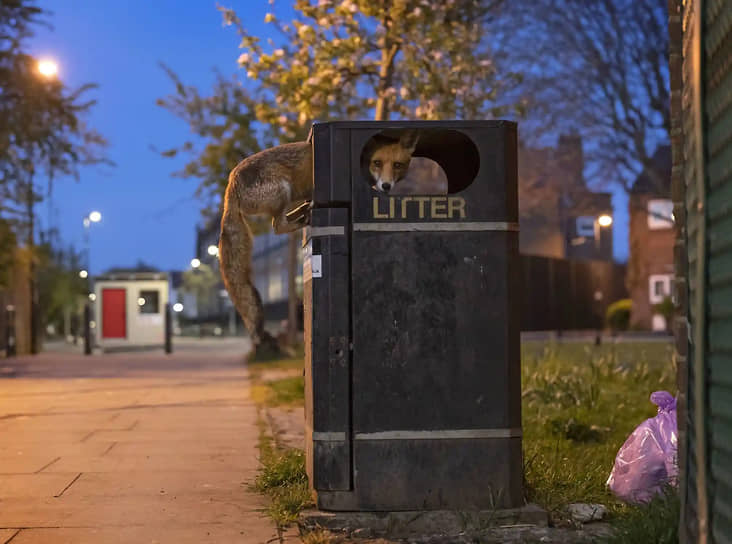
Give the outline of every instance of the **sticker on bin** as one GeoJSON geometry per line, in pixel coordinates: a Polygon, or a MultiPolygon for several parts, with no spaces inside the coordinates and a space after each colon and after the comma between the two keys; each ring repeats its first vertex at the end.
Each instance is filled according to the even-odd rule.
{"type": "Polygon", "coordinates": [[[322,255],[311,255],[312,248],[310,244],[307,245],[305,249],[303,257],[303,283],[313,278],[318,278],[322,277],[322,255]]]}

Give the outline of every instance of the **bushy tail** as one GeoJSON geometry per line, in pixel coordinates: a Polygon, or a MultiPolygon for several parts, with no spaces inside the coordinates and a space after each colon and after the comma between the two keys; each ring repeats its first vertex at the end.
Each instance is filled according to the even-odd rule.
{"type": "Polygon", "coordinates": [[[219,246],[219,257],[222,276],[226,288],[251,337],[252,341],[255,346],[265,339],[263,309],[261,298],[252,281],[251,262],[253,243],[253,236],[239,205],[238,197],[235,190],[230,186],[227,190],[222,219],[219,246]]]}

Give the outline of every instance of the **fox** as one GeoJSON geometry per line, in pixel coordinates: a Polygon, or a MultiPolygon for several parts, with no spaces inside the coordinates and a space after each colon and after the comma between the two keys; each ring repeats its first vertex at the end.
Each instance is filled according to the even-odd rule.
{"type": "MultiPolygon", "coordinates": [[[[278,350],[277,340],[264,330],[264,316],[261,296],[253,284],[251,260],[253,245],[253,235],[247,220],[247,216],[262,215],[270,216],[275,234],[293,233],[309,224],[313,190],[313,159],[311,143],[306,141],[284,144],[261,151],[242,160],[230,172],[224,197],[218,252],[222,279],[233,303],[250,335],[254,353],[262,345],[278,350]]],[[[405,176],[417,142],[417,131],[405,131],[398,140],[376,137],[366,147],[364,154],[368,161],[368,171],[372,187],[379,191],[388,193],[405,176]]]]}

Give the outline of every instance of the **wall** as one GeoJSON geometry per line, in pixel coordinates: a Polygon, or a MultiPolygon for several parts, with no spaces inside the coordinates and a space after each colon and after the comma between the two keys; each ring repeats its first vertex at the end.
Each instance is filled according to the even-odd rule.
{"type": "Polygon", "coordinates": [[[575,330],[604,328],[606,307],[610,304],[628,296],[624,285],[625,266],[607,261],[573,260],[521,255],[521,262],[523,285],[522,294],[521,331],[575,330]]]}
{"type": "Polygon", "coordinates": [[[169,302],[168,280],[105,280],[95,282],[96,301],[95,306],[96,335],[97,343],[103,347],[111,347],[137,345],[162,345],[164,341],[164,320],[165,304],[169,302]],[[101,304],[102,300],[102,292],[103,288],[126,288],[126,315],[127,339],[102,339],[103,321],[101,304]],[[159,314],[140,314],[138,303],[139,293],[144,290],[156,290],[160,291],[159,300],[159,314]]]}
{"type": "Polygon", "coordinates": [[[655,230],[649,229],[648,222],[647,202],[655,197],[645,194],[631,194],[629,204],[629,244],[630,252],[628,266],[627,284],[633,304],[631,323],[632,327],[650,330],[652,326],[653,311],[650,296],[649,279],[651,275],[673,275],[674,271],[673,261],[676,232],[671,223],[668,228],[655,230]]]}

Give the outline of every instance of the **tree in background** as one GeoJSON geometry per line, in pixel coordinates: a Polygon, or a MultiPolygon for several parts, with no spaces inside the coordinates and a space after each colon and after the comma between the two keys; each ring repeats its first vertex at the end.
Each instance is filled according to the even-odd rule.
{"type": "Polygon", "coordinates": [[[33,25],[44,24],[44,11],[32,0],[7,0],[0,3],[0,117],[3,121],[0,125],[0,217],[7,221],[17,236],[26,245],[23,249],[29,262],[29,280],[31,348],[34,352],[39,348],[36,334],[38,294],[35,289],[35,267],[40,263],[35,244],[35,204],[51,193],[53,177],[60,175],[78,176],[78,165],[108,162],[100,153],[106,143],[98,133],[86,127],[82,119],[95,102],[84,97],[94,85],[84,85],[75,90],[69,90],[56,77],[44,77],[39,73],[37,60],[25,52],[25,41],[32,36],[33,25]],[[37,185],[37,179],[41,174],[48,183],[45,191],[37,185]]]}
{"type": "Polygon", "coordinates": [[[554,141],[559,134],[578,131],[585,145],[585,156],[593,172],[591,177],[607,183],[616,183],[627,191],[641,172],[647,172],[661,195],[668,191],[668,181],[653,156],[658,146],[669,143],[669,93],[667,6],[666,0],[515,0],[507,4],[501,20],[503,38],[502,59],[526,75],[523,83],[515,90],[531,100],[527,103],[529,115],[521,130],[524,138],[551,136],[554,141]]]}
{"type": "MultiPolygon", "coordinates": [[[[231,167],[248,155],[264,147],[305,138],[313,120],[410,118],[417,119],[478,118],[522,110],[522,102],[497,101],[501,94],[520,80],[513,72],[498,73],[486,37],[500,1],[449,0],[439,3],[426,0],[320,0],[316,3],[300,0],[294,3],[295,18],[283,23],[271,12],[264,18],[280,36],[277,40],[265,40],[248,32],[234,10],[221,8],[225,23],[235,27],[241,39],[239,62],[247,77],[245,84],[219,78],[212,95],[202,98],[196,90],[185,86],[171,73],[177,93],[158,102],[190,124],[193,133],[208,142],[202,151],[189,143],[163,154],[172,155],[184,150],[192,153],[192,160],[182,173],[200,180],[199,191],[217,193],[210,202],[220,203],[231,167]]],[[[291,234],[289,255],[290,341],[295,337],[295,294],[296,255],[299,233],[291,234]]]]}

